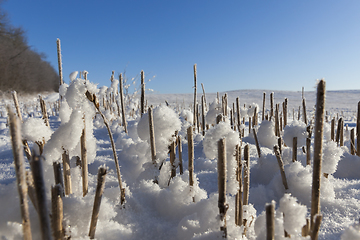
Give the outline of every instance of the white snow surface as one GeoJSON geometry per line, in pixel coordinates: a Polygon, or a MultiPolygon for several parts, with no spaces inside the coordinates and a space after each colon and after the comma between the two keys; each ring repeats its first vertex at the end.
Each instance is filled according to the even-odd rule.
{"type": "MultiPolygon", "coordinates": [[[[89,239],[88,235],[97,181],[97,171],[100,166],[106,166],[108,171],[97,224],[95,239],[218,239],[222,236],[218,205],[217,164],[217,140],[226,138],[227,164],[227,189],[226,202],[228,206],[226,218],[228,239],[266,239],[265,206],[271,203],[276,206],[275,221],[276,239],[284,239],[284,229],[291,235],[291,239],[311,239],[301,236],[301,228],[310,216],[311,202],[312,166],[306,166],[306,155],[302,150],[306,133],[306,126],[301,119],[297,120],[297,110],[301,103],[301,92],[251,90],[227,91],[230,109],[236,97],[240,97],[241,115],[247,121],[240,126],[246,134],[241,142],[238,132],[231,129],[229,117],[219,124],[215,124],[216,115],[220,112],[215,93],[206,94],[207,102],[212,103],[207,109],[206,121],[210,126],[204,136],[195,129],[194,134],[194,186],[189,186],[188,152],[186,130],[192,123],[192,94],[147,94],[148,105],[154,105],[154,123],[158,165],[154,168],[151,158],[147,113],[141,117],[139,111],[139,97],[135,94],[125,96],[128,135],[124,131],[120,114],[117,109],[118,97],[118,80],[114,79],[110,87],[98,87],[87,80],[77,79],[75,72],[70,77],[72,81],[61,86],[59,94],[53,94],[43,97],[48,105],[50,128],[44,125],[36,97],[19,98],[24,121],[21,129],[23,138],[27,140],[31,148],[37,148],[36,141],[46,141],[43,156],[47,164],[43,164],[48,205],[51,206],[51,186],[55,184],[52,163],[60,160],[65,148],[71,157],[71,173],[73,193],[63,198],[65,233],[73,239],[89,239]],[[275,102],[280,103],[288,97],[288,125],[281,132],[286,145],[282,147],[282,157],[289,190],[284,188],[277,160],[273,152],[273,147],[277,142],[272,121],[260,121],[263,92],[274,92],[275,102]],[[239,187],[236,178],[235,146],[242,143],[242,149],[248,143],[250,148],[250,184],[249,205],[243,206],[243,215],[247,226],[235,226],[235,196],[239,187]],[[120,206],[120,193],[109,135],[102,119],[85,95],[86,91],[96,94],[100,103],[100,108],[108,120],[115,142],[126,198],[125,206],[120,206]],[[76,164],[76,156],[80,156],[80,138],[85,125],[89,170],[89,192],[83,198],[81,170],[76,164]],[[175,163],[177,168],[175,177],[171,178],[171,166],[168,154],[168,144],[173,140],[176,130],[182,141],[182,160],[184,172],[180,175],[178,145],[175,163]],[[253,137],[248,130],[248,117],[253,117],[255,106],[259,114],[257,130],[261,153],[259,159],[253,137]],[[292,162],[292,139],[294,135],[298,137],[298,162],[292,162]],[[54,104],[61,95],[60,110],[54,110],[54,104]],[[105,110],[103,99],[113,99],[105,110]],[[158,177],[159,184],[153,182],[155,174],[158,177]]],[[[326,118],[328,122],[339,114],[345,121],[344,147],[331,141],[329,123],[324,127],[323,158],[322,172],[329,175],[321,178],[321,212],[323,218],[318,239],[359,239],[360,195],[360,157],[350,154],[350,141],[348,132],[356,126],[356,109],[360,91],[329,91],[326,96],[326,118]]],[[[7,120],[6,105],[13,105],[12,100],[3,99],[0,106],[0,239],[22,239],[22,225],[11,141],[7,120]]],[[[29,200],[32,239],[41,239],[40,227],[36,210],[29,200]]],[[[314,117],[315,92],[306,92],[308,121],[314,117]]],[[[269,102],[266,98],[266,114],[269,114],[269,102]]],[[[25,168],[30,171],[29,162],[25,159],[25,168]]],[[[313,139],[312,135],[311,157],[313,153],[313,139]]]]}

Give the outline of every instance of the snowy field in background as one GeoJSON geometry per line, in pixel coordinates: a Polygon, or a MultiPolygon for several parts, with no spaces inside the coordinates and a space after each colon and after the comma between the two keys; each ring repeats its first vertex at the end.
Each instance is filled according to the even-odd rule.
{"type": "MultiPolygon", "coordinates": [[[[244,216],[247,220],[246,236],[242,235],[245,227],[237,227],[234,222],[236,183],[232,173],[235,159],[231,151],[240,140],[227,121],[209,129],[205,136],[194,133],[195,154],[194,167],[196,181],[194,187],[189,187],[188,156],[186,129],[191,125],[193,94],[147,94],[148,105],[153,105],[158,163],[165,161],[158,174],[159,184],[153,184],[154,171],[151,167],[150,145],[148,141],[147,114],[141,120],[137,108],[139,97],[129,97],[127,104],[128,136],[124,132],[117,114],[104,111],[111,124],[111,130],[114,135],[123,180],[126,187],[126,198],[125,209],[119,206],[120,193],[108,134],[100,116],[95,114],[94,106],[85,98],[85,90],[104,96],[116,92],[117,84],[99,89],[90,83],[84,85],[83,80],[77,80],[62,88],[60,92],[64,99],[59,115],[54,116],[49,103],[48,107],[51,131],[40,121],[33,120],[41,118],[41,111],[31,104],[38,102],[37,98],[20,99],[24,119],[23,136],[27,137],[32,148],[36,139],[44,137],[47,142],[44,149],[47,196],[50,204],[50,186],[54,184],[52,162],[59,160],[62,146],[67,146],[71,157],[80,155],[79,143],[84,113],[86,118],[89,161],[89,193],[82,198],[81,170],[71,158],[71,171],[73,194],[64,198],[64,216],[66,233],[73,239],[88,239],[88,235],[98,168],[105,165],[109,168],[96,231],[96,239],[217,239],[221,236],[218,205],[217,164],[216,141],[223,137],[227,138],[228,184],[227,202],[229,206],[227,214],[228,239],[265,239],[265,227],[264,208],[266,203],[276,201],[276,239],[283,239],[284,229],[292,235],[291,239],[311,239],[300,236],[301,229],[310,213],[312,172],[311,166],[306,166],[306,156],[301,149],[306,126],[301,122],[293,121],[293,108],[296,116],[303,96],[301,92],[250,90],[228,91],[229,108],[238,96],[242,105],[258,106],[259,118],[258,132],[262,156],[258,158],[252,134],[248,135],[248,124],[243,125],[245,132],[242,148],[249,143],[250,151],[250,186],[249,205],[244,208],[244,216]],[[281,134],[292,136],[299,133],[298,162],[292,163],[292,149],[284,146],[282,155],[290,189],[285,192],[276,158],[272,150],[274,142],[273,122],[261,122],[262,93],[266,91],[266,109],[269,110],[269,94],[274,91],[275,103],[282,103],[286,97],[289,103],[288,112],[289,125],[281,134]],[[176,130],[182,139],[184,174],[179,176],[179,170],[168,186],[171,169],[167,152],[169,142],[176,130]],[[135,116],[131,115],[135,107],[135,116]]],[[[345,119],[344,146],[339,147],[329,139],[329,123],[325,126],[323,170],[330,176],[322,179],[321,192],[321,211],[323,215],[319,239],[359,239],[358,225],[360,214],[360,157],[350,155],[350,129],[356,126],[356,113],[360,90],[348,91],[329,91],[326,95],[326,109],[329,119],[339,116],[345,119]]],[[[4,99],[1,104],[0,133],[0,239],[21,239],[22,230],[19,204],[5,104],[14,104],[4,99]]],[[[29,201],[33,239],[40,239],[38,217],[34,208],[29,201]]],[[[312,119],[316,92],[305,92],[308,118],[312,119]]],[[[215,103],[216,93],[206,93],[207,103],[212,105],[208,112],[217,111],[219,106],[215,103]]],[[[54,102],[58,96],[52,95],[43,98],[47,103],[54,102]]],[[[246,107],[241,113],[251,115],[251,110],[246,107]]]]}

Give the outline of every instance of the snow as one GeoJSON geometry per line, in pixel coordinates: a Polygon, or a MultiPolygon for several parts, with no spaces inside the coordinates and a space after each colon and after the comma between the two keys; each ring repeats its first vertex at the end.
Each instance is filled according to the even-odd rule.
{"type": "MultiPolygon", "coordinates": [[[[51,202],[50,187],[55,184],[52,163],[60,160],[64,149],[69,152],[73,193],[63,198],[64,210],[64,230],[73,239],[88,239],[89,228],[95,194],[98,168],[105,165],[108,169],[95,236],[99,239],[218,239],[222,236],[218,206],[217,165],[217,140],[226,138],[227,178],[227,189],[226,202],[229,206],[226,217],[228,239],[266,239],[265,204],[275,204],[275,239],[284,239],[284,229],[294,239],[311,239],[301,236],[301,229],[310,216],[311,202],[312,166],[306,164],[306,154],[301,150],[307,136],[305,123],[297,119],[297,110],[301,103],[301,92],[274,91],[275,103],[281,102],[287,97],[289,102],[288,125],[280,132],[285,144],[282,148],[282,157],[289,190],[284,188],[277,159],[273,152],[273,147],[277,142],[273,121],[260,121],[263,91],[259,90],[228,91],[229,106],[240,96],[241,118],[245,117],[246,123],[241,125],[246,135],[241,141],[238,133],[231,128],[229,117],[216,125],[216,116],[222,112],[215,93],[207,93],[208,111],[205,118],[209,127],[204,136],[195,129],[194,134],[194,186],[189,185],[187,128],[193,123],[192,105],[192,94],[172,95],[147,94],[148,105],[153,107],[157,165],[152,164],[149,135],[149,122],[147,112],[140,118],[139,107],[139,96],[135,93],[126,93],[125,98],[128,135],[124,131],[117,107],[119,100],[118,90],[119,80],[113,79],[110,87],[99,87],[87,80],[76,78],[78,71],[70,76],[71,82],[60,87],[60,94],[51,94],[42,97],[48,105],[50,128],[45,125],[38,107],[38,98],[19,98],[24,120],[22,126],[22,137],[27,140],[31,148],[37,148],[36,142],[45,141],[43,156],[47,164],[43,164],[49,207],[51,202]],[[248,143],[250,155],[250,184],[249,205],[243,206],[243,215],[247,226],[235,226],[235,198],[239,185],[236,179],[235,147],[238,143],[242,149],[248,143]],[[96,95],[100,103],[100,109],[108,120],[115,142],[126,198],[124,206],[120,206],[120,193],[109,136],[102,119],[91,102],[85,96],[86,91],[96,95]],[[83,198],[82,189],[81,169],[76,164],[76,156],[80,156],[80,138],[85,125],[89,176],[89,193],[83,198]],[[178,167],[175,177],[171,178],[171,166],[168,153],[170,143],[176,139],[175,133],[181,137],[184,173],[180,175],[178,167]],[[261,158],[258,157],[252,133],[248,134],[248,118],[253,116],[255,107],[259,114],[259,125],[255,126],[261,150],[261,158]],[[292,162],[292,138],[298,136],[298,161],[292,162]],[[61,106],[59,111],[51,110],[58,99],[61,106]],[[103,99],[110,101],[108,107],[103,106],[103,99]],[[158,176],[158,184],[153,182],[154,176],[158,176]],[[170,105],[165,106],[165,99],[170,105]]],[[[344,147],[330,140],[330,123],[324,125],[323,161],[322,172],[327,174],[321,177],[321,212],[323,218],[318,239],[359,239],[360,195],[360,158],[350,154],[349,130],[356,127],[356,105],[360,91],[338,91],[327,93],[326,103],[327,117],[329,121],[338,114],[345,120],[345,129],[344,147]]],[[[13,104],[11,99],[4,99],[0,106],[0,214],[0,239],[22,239],[21,219],[11,143],[5,107],[13,104]]],[[[30,201],[29,208],[33,239],[40,239],[40,229],[37,213],[30,201]]],[[[315,92],[306,92],[308,120],[313,119],[314,111],[315,92]]],[[[175,165],[179,166],[179,154],[177,150],[175,165]]],[[[29,171],[29,164],[26,159],[25,166],[29,171]]],[[[270,112],[266,102],[266,113],[270,112]]]]}

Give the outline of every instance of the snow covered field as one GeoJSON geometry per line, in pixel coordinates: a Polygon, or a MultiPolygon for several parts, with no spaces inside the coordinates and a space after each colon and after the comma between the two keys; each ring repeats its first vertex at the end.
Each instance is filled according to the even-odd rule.
{"type": "MultiPolygon", "coordinates": [[[[282,156],[289,189],[284,190],[277,160],[272,149],[277,142],[274,132],[274,121],[261,121],[263,95],[266,91],[266,114],[270,111],[269,95],[272,91],[252,90],[228,91],[228,105],[231,109],[236,97],[240,97],[241,115],[247,121],[240,126],[245,130],[241,148],[248,144],[250,151],[250,182],[249,205],[243,207],[246,226],[235,226],[235,195],[237,191],[235,151],[235,146],[240,143],[239,133],[232,130],[229,119],[211,127],[204,135],[194,131],[194,186],[189,186],[187,128],[191,126],[193,94],[147,94],[148,106],[153,105],[157,166],[163,165],[160,171],[153,167],[151,153],[147,112],[141,119],[138,107],[140,96],[128,95],[126,99],[126,114],[129,134],[125,133],[114,102],[111,106],[116,111],[104,110],[101,100],[113,93],[117,102],[118,81],[114,80],[111,86],[99,88],[91,83],[78,79],[60,88],[62,99],[60,111],[56,112],[53,105],[59,94],[44,96],[50,118],[50,129],[42,122],[37,97],[19,98],[24,121],[22,128],[23,138],[27,139],[31,148],[37,149],[36,141],[46,140],[43,155],[45,159],[44,170],[49,208],[51,203],[51,187],[54,183],[53,162],[61,160],[62,148],[68,149],[71,161],[72,194],[63,198],[65,234],[73,239],[88,239],[89,229],[96,186],[98,167],[106,165],[108,171],[95,235],[96,239],[217,239],[221,237],[218,203],[217,140],[226,137],[227,175],[227,229],[228,239],[265,239],[266,233],[264,208],[273,199],[276,203],[276,239],[284,239],[284,229],[290,234],[292,239],[310,239],[310,237],[301,237],[301,230],[310,214],[311,200],[312,166],[306,166],[306,155],[302,150],[306,136],[306,126],[301,119],[297,121],[298,110],[302,100],[301,92],[273,91],[276,104],[288,99],[288,125],[281,131],[286,145],[282,147],[282,156]],[[114,138],[123,182],[125,186],[126,200],[124,206],[120,206],[120,193],[114,160],[108,133],[102,119],[85,95],[86,90],[96,94],[100,101],[101,109],[109,121],[114,138]],[[86,127],[89,180],[88,194],[83,197],[80,167],[76,165],[76,156],[80,156],[80,139],[85,120],[86,127]],[[168,147],[177,131],[181,138],[184,172],[181,176],[177,167],[176,177],[170,180],[171,166],[168,154],[168,147]],[[261,148],[261,158],[258,157],[253,134],[249,134],[248,117],[253,116],[254,106],[257,106],[259,123],[256,127],[261,148]],[[292,161],[292,144],[288,139],[298,136],[297,162],[292,161]],[[159,184],[153,182],[156,175],[159,184]]],[[[326,95],[327,120],[341,116],[344,120],[344,146],[340,147],[330,139],[330,124],[326,123],[324,128],[323,163],[323,172],[329,174],[328,178],[322,177],[321,188],[321,212],[323,216],[318,239],[360,239],[359,227],[360,209],[360,158],[350,154],[350,130],[356,126],[356,113],[360,90],[348,91],[329,91],[326,95]]],[[[11,143],[7,119],[6,104],[13,106],[13,102],[5,99],[1,102],[0,133],[0,239],[22,239],[21,219],[11,143]]],[[[216,102],[216,93],[207,93],[206,98],[208,105],[206,122],[213,123],[222,106],[216,102]]],[[[38,215],[30,201],[29,207],[33,239],[41,239],[38,215]]],[[[316,94],[313,90],[305,92],[308,121],[313,118],[316,94]]],[[[179,164],[178,149],[175,164],[179,164]]],[[[25,167],[29,169],[28,160],[25,167]]]]}

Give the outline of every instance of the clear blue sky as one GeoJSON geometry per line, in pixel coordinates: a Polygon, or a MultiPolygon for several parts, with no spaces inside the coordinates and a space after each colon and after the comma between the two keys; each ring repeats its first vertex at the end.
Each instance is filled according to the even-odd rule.
{"type": "Polygon", "coordinates": [[[360,89],[360,0],[281,0],[231,0],[227,1],[199,0],[162,0],[92,1],[64,0],[60,1],[42,0],[7,0],[1,6],[8,12],[12,25],[21,26],[26,30],[28,42],[34,49],[47,55],[47,60],[57,69],[56,39],[61,38],[64,75],[65,82],[69,82],[68,76],[72,71],[85,70],[89,72],[88,78],[93,82],[108,86],[112,69],[118,74],[126,69],[126,73],[129,78],[138,76],[143,69],[147,79],[154,77],[146,86],[160,93],[193,93],[193,64],[197,63],[199,93],[201,90],[200,83],[203,83],[207,92],[225,91],[243,89],[291,90],[298,91],[303,87],[307,90],[313,90],[317,79],[325,78],[328,90],[360,89]]]}

